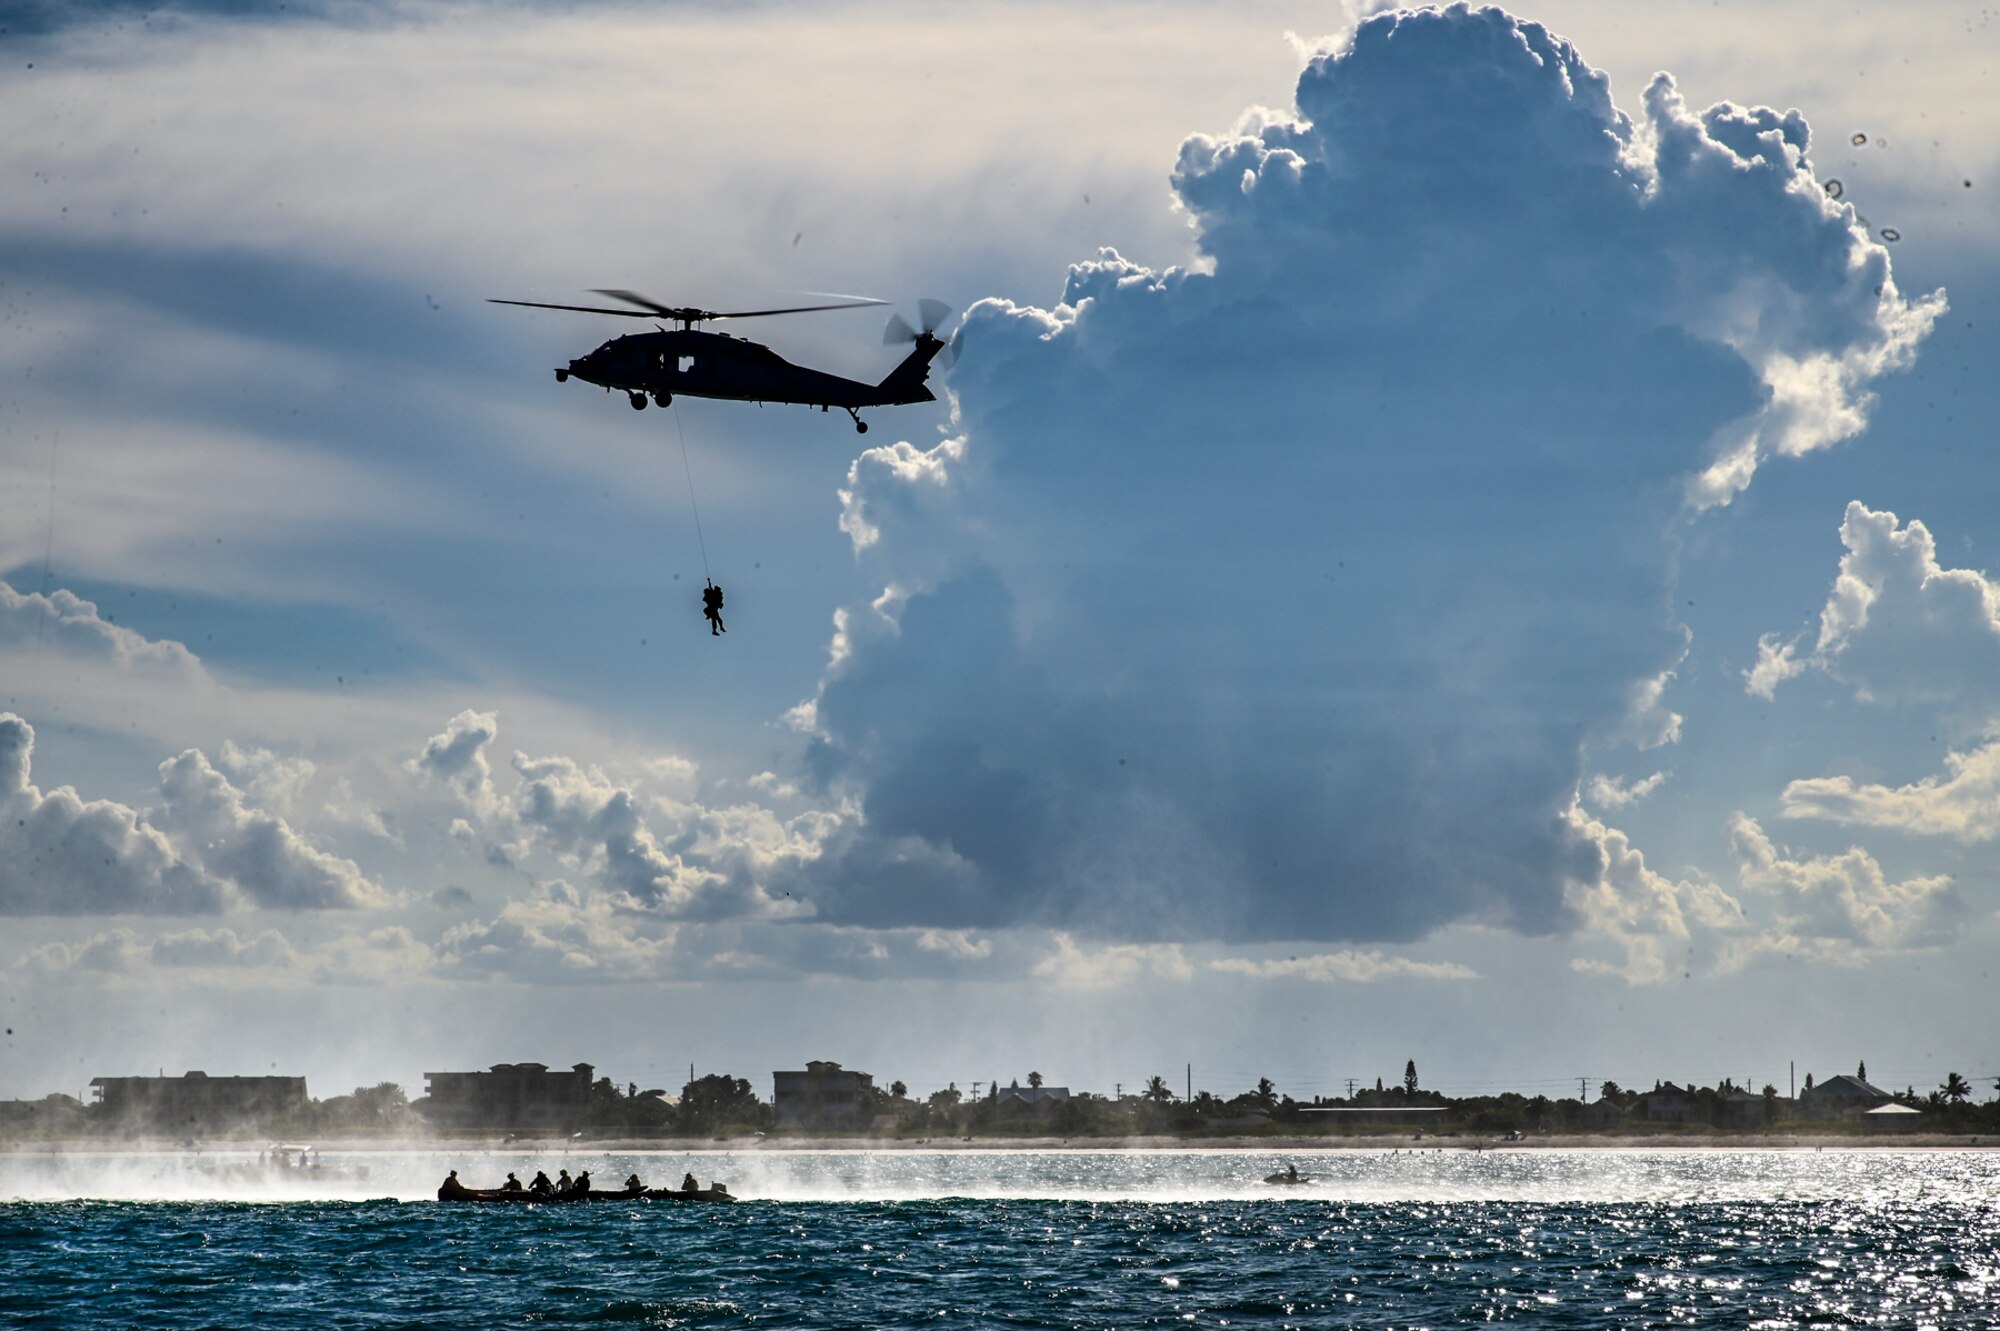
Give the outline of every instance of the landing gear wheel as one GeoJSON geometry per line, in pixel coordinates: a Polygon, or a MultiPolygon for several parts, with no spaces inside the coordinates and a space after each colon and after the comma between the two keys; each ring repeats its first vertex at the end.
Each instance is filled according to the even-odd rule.
{"type": "Polygon", "coordinates": [[[644,410],[649,403],[644,393],[633,392],[628,395],[631,406],[635,410],[644,410]]]}
{"type": "Polygon", "coordinates": [[[655,393],[652,400],[662,409],[668,408],[671,404],[673,399],[671,393],[655,393]]]}
{"type": "Polygon", "coordinates": [[[565,383],[569,378],[569,371],[565,369],[556,369],[554,373],[558,383],[565,383]]]}
{"type": "Polygon", "coordinates": [[[855,422],[857,432],[865,434],[869,428],[866,422],[858,419],[855,422]]]}

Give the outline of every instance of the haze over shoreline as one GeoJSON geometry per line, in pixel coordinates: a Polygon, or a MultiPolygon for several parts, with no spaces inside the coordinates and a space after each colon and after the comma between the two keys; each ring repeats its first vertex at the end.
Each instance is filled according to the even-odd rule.
{"type": "MultiPolygon", "coordinates": [[[[1862,1136],[1839,1134],[1630,1134],[1529,1136],[1513,1142],[1495,1135],[1466,1132],[1452,1135],[1428,1133],[1419,1141],[1408,1135],[1226,1137],[1198,1140],[1161,1136],[1116,1139],[1000,1137],[969,1140],[848,1137],[784,1138],[733,1137],[723,1141],[677,1143],[652,1137],[500,1142],[487,1138],[442,1136],[434,1139],[387,1142],[361,1137],[330,1137],[313,1142],[323,1152],[391,1154],[464,1152],[491,1155],[544,1157],[567,1150],[574,1154],[703,1155],[817,1153],[1100,1153],[1145,1152],[1193,1154],[1228,1152],[1295,1154],[1388,1151],[1528,1150],[1533,1151],[1989,1151],[2000,1149],[2000,1136],[1984,1134],[1913,1133],[1862,1136]]],[[[258,1150],[267,1143],[260,1137],[185,1144],[161,1139],[20,1141],[0,1143],[0,1155],[224,1154],[258,1150]]]]}

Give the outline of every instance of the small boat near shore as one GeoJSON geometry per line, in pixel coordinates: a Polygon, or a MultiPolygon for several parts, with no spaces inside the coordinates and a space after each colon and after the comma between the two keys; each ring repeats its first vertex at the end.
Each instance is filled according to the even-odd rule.
{"type": "Polygon", "coordinates": [[[437,1197],[440,1202],[500,1204],[561,1204],[607,1202],[649,1202],[695,1204],[735,1203],[738,1199],[723,1184],[715,1183],[704,1189],[627,1189],[610,1190],[584,1189],[557,1194],[508,1189],[474,1189],[459,1183],[454,1174],[439,1187],[437,1197]]]}
{"type": "Polygon", "coordinates": [[[197,1165],[200,1172],[218,1181],[240,1184],[258,1184],[366,1180],[370,1174],[367,1166],[327,1162],[323,1160],[317,1147],[304,1144],[278,1143],[259,1153],[254,1162],[229,1162],[197,1165]]]}
{"type": "Polygon", "coordinates": [[[1313,1182],[1312,1176],[1300,1175],[1295,1169],[1291,1169],[1267,1175],[1263,1180],[1267,1185],[1284,1186],[1302,1185],[1313,1182]]]}

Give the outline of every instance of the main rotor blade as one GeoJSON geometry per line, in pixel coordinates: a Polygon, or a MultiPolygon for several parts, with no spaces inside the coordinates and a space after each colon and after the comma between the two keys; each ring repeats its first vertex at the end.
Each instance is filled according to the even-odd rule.
{"type": "Polygon", "coordinates": [[[519,306],[581,312],[589,312],[623,317],[654,318],[658,317],[655,313],[648,311],[585,306],[488,298],[489,303],[495,303],[519,306]]]}
{"type": "Polygon", "coordinates": [[[872,299],[863,299],[845,303],[747,311],[707,313],[701,316],[708,319],[733,319],[850,308],[857,308],[886,305],[888,301],[872,299]]]}
{"type": "Polygon", "coordinates": [[[622,289],[595,289],[597,293],[619,299],[672,319],[699,322],[714,320],[772,316],[796,313],[883,305],[888,302],[867,298],[845,300],[840,303],[743,311],[725,312],[664,306],[639,293],[622,289]]]}
{"type": "Polygon", "coordinates": [[[592,289],[597,293],[640,307],[636,309],[626,309],[489,298],[489,302],[528,307],[603,314],[621,317],[662,318],[688,324],[727,319],[734,319],[885,305],[886,301],[865,298],[832,304],[732,312],[719,312],[689,307],[669,307],[633,291],[622,289],[592,289]]]}
{"type": "Polygon", "coordinates": [[[702,321],[717,317],[713,312],[691,308],[668,307],[639,293],[623,289],[593,289],[596,293],[624,301],[637,306],[655,315],[681,321],[702,321]]]}

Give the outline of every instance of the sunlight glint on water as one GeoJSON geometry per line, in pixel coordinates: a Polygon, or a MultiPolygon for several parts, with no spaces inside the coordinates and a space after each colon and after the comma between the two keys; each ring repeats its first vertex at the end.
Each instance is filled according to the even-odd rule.
{"type": "Polygon", "coordinates": [[[1,1158],[0,1202],[0,1325],[303,1326],[931,1326],[968,1322],[1038,1326],[1789,1326],[1822,1323],[1919,1327],[2000,1324],[2000,1156],[1980,1153],[1460,1150],[1406,1152],[948,1152],[364,1153],[329,1158],[370,1168],[370,1179],[309,1199],[240,1190],[230,1199],[181,1155],[1,1158]],[[427,1201],[447,1168],[476,1184],[559,1164],[600,1179],[722,1178],[747,1201],[735,1207],[612,1204],[490,1208],[427,1201]],[[1316,1181],[1302,1188],[1269,1188],[1260,1179],[1290,1162],[1316,1181]]]}

